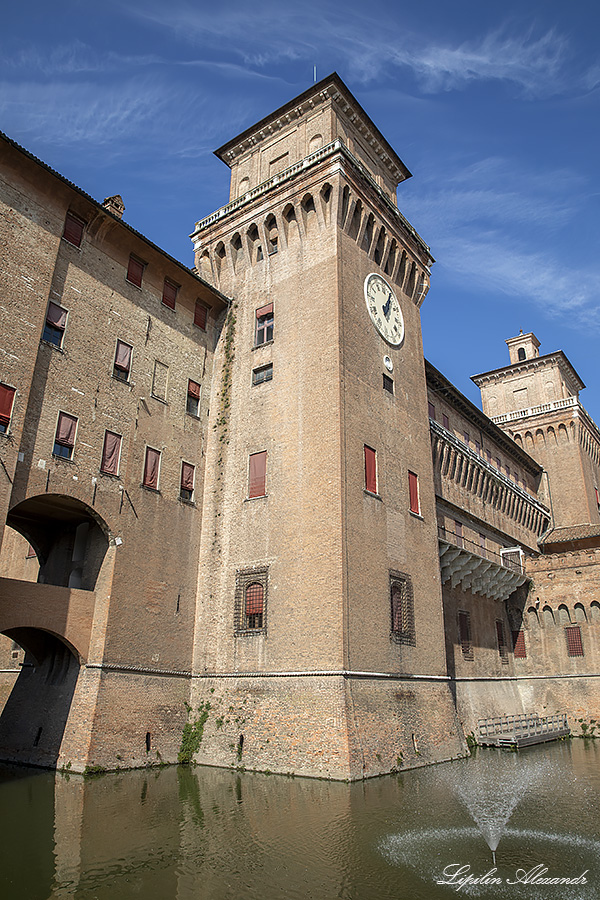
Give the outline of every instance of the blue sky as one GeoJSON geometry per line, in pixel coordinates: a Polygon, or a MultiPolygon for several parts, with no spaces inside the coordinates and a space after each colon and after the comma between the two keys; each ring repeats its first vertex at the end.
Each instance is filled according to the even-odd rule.
{"type": "Polygon", "coordinates": [[[5,4],[0,38],[0,128],[97,199],[120,192],[126,204],[125,220],[188,265],[194,264],[189,236],[194,222],[228,202],[228,170],[211,151],[311,85],[315,64],[319,79],[336,69],[414,175],[399,188],[398,205],[430,246],[437,261],[432,270],[432,286],[422,312],[425,355],[473,400],[479,397],[468,376],[508,362],[504,340],[522,330],[536,332],[544,353],[563,348],[588,387],[580,398],[595,420],[600,423],[600,371],[597,363],[600,332],[599,164],[600,98],[599,7],[590,0],[486,3],[479,0],[396,2],[286,2],[152,2],[56,0],[52,3],[5,4]]]}

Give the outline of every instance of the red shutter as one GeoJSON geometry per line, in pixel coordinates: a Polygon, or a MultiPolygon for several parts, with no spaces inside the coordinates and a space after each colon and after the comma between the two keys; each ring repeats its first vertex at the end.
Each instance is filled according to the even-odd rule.
{"type": "Polygon", "coordinates": [[[70,447],[74,446],[77,423],[77,418],[64,413],[60,411],[56,433],[56,442],[64,446],[70,447]]]}
{"type": "Polygon", "coordinates": [[[128,265],[127,280],[137,286],[141,288],[144,269],[144,263],[132,256],[130,256],[128,265]]]}
{"type": "Polygon", "coordinates": [[[118,474],[121,444],[122,436],[107,430],[105,434],[101,466],[101,471],[108,474],[116,475],[118,474]]]}
{"type": "Polygon", "coordinates": [[[85,223],[80,219],[71,213],[67,213],[64,227],[63,238],[76,247],[80,247],[82,239],[85,223]]]}
{"type": "Polygon", "coordinates": [[[579,656],[584,657],[584,652],[582,642],[580,626],[577,625],[573,626],[565,627],[565,632],[567,644],[567,652],[570,657],[579,656]]]}
{"type": "Polygon", "coordinates": [[[202,330],[206,330],[207,323],[208,307],[200,301],[196,300],[195,306],[194,317],[194,324],[201,328],[202,330]]]}
{"type": "Polygon", "coordinates": [[[175,309],[177,292],[179,287],[169,280],[165,279],[163,289],[162,303],[171,309],[175,309]]]}
{"type": "Polygon", "coordinates": [[[447,415],[446,414],[442,414],[442,423],[444,428],[449,429],[449,419],[447,415]]]}
{"type": "Polygon", "coordinates": [[[264,587],[259,583],[252,583],[247,586],[245,594],[245,612],[246,616],[257,615],[262,615],[263,611],[264,595],[264,587]]]}
{"type": "Polygon", "coordinates": [[[181,479],[181,490],[193,491],[194,487],[194,482],[195,466],[185,462],[182,462],[181,479]]]}
{"type": "Polygon", "coordinates": [[[132,347],[119,340],[118,339],[116,350],[114,366],[119,369],[125,372],[129,372],[131,363],[132,347]]]}
{"type": "Polygon", "coordinates": [[[376,457],[376,451],[364,444],[365,472],[365,487],[367,491],[376,494],[377,492],[377,480],[376,457]]]}
{"type": "Polygon", "coordinates": [[[419,496],[418,481],[418,476],[412,472],[408,472],[409,483],[410,505],[410,511],[417,514],[420,514],[419,496]]]}
{"type": "Polygon", "coordinates": [[[526,648],[525,644],[524,633],[522,630],[514,631],[512,633],[514,653],[514,658],[527,658],[526,648]]]}
{"type": "Polygon", "coordinates": [[[0,384],[0,424],[7,426],[9,425],[14,401],[15,388],[9,387],[3,384],[0,384]]]}
{"type": "Polygon", "coordinates": [[[50,301],[48,307],[46,317],[46,321],[51,325],[64,331],[66,324],[67,314],[67,310],[50,301]]]}
{"type": "Polygon", "coordinates": [[[262,317],[273,313],[273,303],[269,304],[256,310],[256,317],[257,319],[262,317]]]}
{"type": "Polygon", "coordinates": [[[251,498],[265,496],[266,490],[266,472],[267,452],[264,451],[250,455],[249,466],[249,488],[248,497],[251,498]]]}
{"type": "Polygon", "coordinates": [[[146,450],[146,456],[143,481],[144,486],[157,490],[158,488],[158,483],[160,460],[161,455],[159,451],[148,447],[146,450]]]}
{"type": "Polygon", "coordinates": [[[428,412],[429,418],[435,420],[436,416],[436,414],[435,405],[430,401],[428,401],[428,412]]]}
{"type": "Polygon", "coordinates": [[[198,400],[200,399],[201,386],[197,383],[190,379],[188,382],[188,396],[198,400]]]}

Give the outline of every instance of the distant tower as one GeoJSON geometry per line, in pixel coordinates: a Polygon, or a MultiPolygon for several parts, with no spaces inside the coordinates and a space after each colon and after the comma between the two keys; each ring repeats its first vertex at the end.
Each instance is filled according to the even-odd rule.
{"type": "Polygon", "coordinates": [[[563,352],[559,351],[539,356],[540,343],[533,333],[521,334],[506,341],[510,356],[510,365],[477,375],[472,378],[481,391],[483,410],[543,466],[547,474],[546,501],[552,509],[554,527],[600,522],[599,502],[600,470],[600,430],[579,401],[579,392],[585,385],[563,352]]]}

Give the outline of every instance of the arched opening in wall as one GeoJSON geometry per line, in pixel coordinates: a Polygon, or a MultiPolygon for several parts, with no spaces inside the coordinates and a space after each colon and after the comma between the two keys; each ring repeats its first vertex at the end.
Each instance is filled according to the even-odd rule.
{"type": "Polygon", "coordinates": [[[518,361],[522,361],[526,359],[526,353],[525,349],[521,347],[521,348],[518,349],[518,361]]]}
{"type": "Polygon", "coordinates": [[[419,271],[416,285],[415,304],[420,308],[425,299],[429,290],[429,282],[425,274],[419,271]]]}
{"type": "Polygon", "coordinates": [[[350,200],[350,194],[349,187],[346,185],[343,189],[340,207],[340,212],[339,225],[343,228],[345,223],[348,212],[350,200]]]}
{"type": "Polygon", "coordinates": [[[558,608],[559,623],[562,625],[567,625],[571,624],[571,620],[570,616],[569,611],[566,605],[562,604],[558,608]]]}
{"type": "Polygon", "coordinates": [[[355,240],[358,235],[362,219],[362,204],[360,200],[356,200],[348,232],[350,237],[355,240]]]}
{"type": "Polygon", "coordinates": [[[226,257],[226,250],[223,242],[222,241],[217,244],[215,251],[215,258],[217,274],[219,277],[226,257]]]}
{"type": "Polygon", "coordinates": [[[547,430],[548,440],[549,445],[557,445],[557,439],[555,430],[551,425],[547,430]]]}
{"type": "Polygon", "coordinates": [[[261,261],[263,258],[263,252],[257,225],[254,222],[249,228],[247,232],[250,259],[253,263],[261,261]]]}
{"type": "Polygon", "coordinates": [[[574,607],[575,621],[577,623],[587,623],[587,617],[586,612],[584,606],[580,603],[576,603],[574,607]]]}
{"type": "Polygon", "coordinates": [[[321,189],[319,197],[320,196],[321,205],[325,222],[329,222],[330,216],[330,203],[332,195],[332,186],[326,182],[321,189]]]}
{"type": "Polygon", "coordinates": [[[288,246],[293,243],[293,241],[299,238],[299,229],[294,206],[290,203],[283,209],[283,215],[284,229],[288,246]]]}
{"type": "Polygon", "coordinates": [[[537,611],[534,606],[533,608],[532,606],[528,608],[526,622],[528,627],[532,630],[537,630],[539,627],[539,619],[537,611]]]}
{"type": "Polygon", "coordinates": [[[361,246],[363,250],[367,253],[369,253],[373,239],[374,227],[374,216],[371,214],[369,214],[365,227],[361,246]]]}
{"type": "Polygon", "coordinates": [[[544,447],[546,443],[545,435],[542,429],[537,429],[535,435],[535,442],[536,446],[540,447],[544,447]]]}
{"type": "Polygon", "coordinates": [[[542,619],[544,627],[550,627],[554,626],[555,622],[553,610],[549,606],[545,605],[542,611],[542,619]]]}
{"type": "Polygon", "coordinates": [[[313,228],[316,222],[316,212],[313,195],[309,194],[306,194],[301,201],[301,206],[304,226],[307,233],[313,228]]]}
{"type": "Polygon", "coordinates": [[[394,269],[396,260],[397,250],[397,242],[393,239],[390,244],[390,248],[385,265],[385,274],[389,276],[393,276],[394,269]]]}
{"type": "Polygon", "coordinates": [[[385,250],[386,234],[385,227],[381,226],[375,247],[374,254],[374,261],[377,265],[381,265],[383,258],[385,250]]]}
{"type": "Polygon", "coordinates": [[[271,215],[266,218],[265,224],[267,235],[267,250],[269,255],[272,255],[278,252],[278,234],[277,223],[274,215],[271,215]]]}
{"type": "Polygon", "coordinates": [[[200,261],[199,269],[201,277],[208,281],[212,281],[212,270],[209,252],[206,249],[200,256],[200,261]]]}
{"type": "Polygon", "coordinates": [[[230,245],[231,245],[232,260],[235,268],[239,262],[241,262],[243,255],[243,247],[242,240],[240,234],[236,232],[231,239],[230,245]]]}
{"type": "Polygon", "coordinates": [[[249,189],[250,182],[248,177],[244,177],[239,181],[238,192],[238,197],[242,197],[249,189]]]}
{"type": "Polygon", "coordinates": [[[407,256],[406,251],[403,251],[401,257],[396,278],[397,283],[402,287],[404,282],[405,278],[407,263],[407,256]]]}
{"type": "Polygon", "coordinates": [[[322,134],[317,133],[310,138],[309,145],[309,155],[315,152],[321,148],[323,144],[323,138],[322,134]]]}
{"type": "Polygon", "coordinates": [[[525,446],[527,450],[528,451],[532,450],[534,446],[533,436],[531,432],[530,433],[529,431],[525,433],[525,446]]]}
{"type": "Polygon", "coordinates": [[[409,274],[408,279],[405,290],[407,296],[412,298],[415,289],[417,269],[415,261],[411,265],[409,274]]]}
{"type": "MultiPolygon", "coordinates": [[[[35,550],[39,564],[37,583],[94,591],[109,545],[109,530],[107,524],[93,509],[77,499],[62,495],[46,494],[28,498],[11,509],[7,518],[7,526],[22,535],[35,550]]],[[[0,576],[20,579],[19,560],[14,557],[14,545],[11,540],[4,539],[0,556],[0,576]]],[[[8,529],[5,534],[11,535],[8,529]]]]}
{"type": "Polygon", "coordinates": [[[562,423],[559,424],[558,433],[559,439],[561,443],[569,443],[569,437],[567,429],[565,425],[562,423]]]}
{"type": "Polygon", "coordinates": [[[597,601],[592,601],[590,605],[590,616],[592,621],[596,623],[600,623],[600,603],[597,601]]]}
{"type": "MultiPolygon", "coordinates": [[[[80,669],[79,660],[73,648],[53,634],[37,628],[23,627],[8,629],[1,632],[24,650],[24,658],[9,695],[0,713],[0,759],[15,762],[52,768],[56,765],[80,669]]],[[[3,671],[2,676],[7,687],[7,673],[3,671]]]]}

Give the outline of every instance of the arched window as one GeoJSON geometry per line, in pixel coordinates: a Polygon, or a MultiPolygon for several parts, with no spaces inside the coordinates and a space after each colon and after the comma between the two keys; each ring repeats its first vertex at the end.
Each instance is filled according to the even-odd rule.
{"type": "Polygon", "coordinates": [[[267,219],[265,223],[267,231],[267,244],[268,254],[271,255],[277,253],[278,249],[278,236],[277,223],[274,215],[270,215],[267,219]]]}
{"type": "Polygon", "coordinates": [[[259,629],[263,627],[264,597],[264,588],[262,584],[258,582],[252,582],[245,587],[245,601],[244,608],[246,629],[259,629]]]}
{"type": "Polygon", "coordinates": [[[524,348],[520,347],[518,350],[518,360],[521,361],[526,359],[526,352],[524,348]]]}

